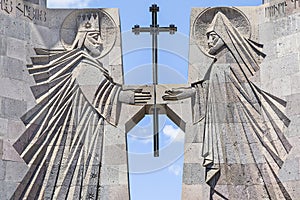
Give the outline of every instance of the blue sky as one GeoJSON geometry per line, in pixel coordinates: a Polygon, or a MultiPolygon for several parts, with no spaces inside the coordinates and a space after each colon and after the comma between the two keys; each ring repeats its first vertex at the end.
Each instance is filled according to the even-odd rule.
{"type": "MultiPolygon", "coordinates": [[[[151,69],[151,37],[147,34],[141,34],[137,36],[130,32],[133,25],[148,26],[151,24],[151,16],[149,12],[149,6],[155,2],[160,8],[158,15],[158,22],[160,26],[167,26],[174,23],[178,28],[178,32],[171,36],[165,33],[159,35],[159,83],[174,83],[172,84],[186,83],[187,77],[188,63],[189,21],[191,7],[235,6],[251,6],[260,5],[262,0],[169,0],[72,0],[48,0],[48,6],[51,8],[120,8],[122,38],[123,64],[126,84],[152,84],[151,69]]],[[[183,153],[184,133],[171,121],[164,116],[160,116],[160,145],[161,151],[159,159],[152,156],[152,116],[146,116],[137,126],[130,131],[128,135],[129,167],[132,173],[130,175],[130,191],[132,200],[177,200],[181,199],[181,190],[183,159],[183,153]]]]}

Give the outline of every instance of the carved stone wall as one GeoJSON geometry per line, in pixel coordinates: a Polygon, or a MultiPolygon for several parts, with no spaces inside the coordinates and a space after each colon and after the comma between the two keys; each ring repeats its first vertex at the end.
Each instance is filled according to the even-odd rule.
{"type": "MultiPolygon", "coordinates": [[[[300,108],[297,104],[300,100],[300,68],[299,1],[293,0],[282,1],[275,0],[258,7],[224,8],[192,8],[189,63],[189,85],[158,85],[157,97],[165,96],[165,91],[174,88],[190,87],[196,96],[178,101],[170,101],[157,98],[163,114],[167,114],[185,133],[185,155],[183,174],[182,199],[291,199],[297,199],[300,185],[299,168],[299,148],[300,108]],[[213,37],[216,43],[208,45],[208,37],[213,37]],[[241,73],[231,74],[230,70],[241,73]],[[220,49],[213,49],[214,45],[220,49]]],[[[76,39],[75,20],[82,11],[46,9],[44,0],[32,1],[1,0],[0,5],[0,123],[0,199],[10,199],[17,189],[26,195],[17,194],[24,197],[37,188],[33,182],[25,186],[24,177],[31,175],[29,169],[37,169],[31,161],[35,147],[33,139],[26,151],[20,150],[22,141],[16,142],[23,133],[35,132],[30,130],[30,122],[44,115],[38,112],[35,116],[28,111],[33,108],[39,110],[42,106],[39,96],[54,85],[37,85],[40,67],[53,60],[58,61],[50,66],[58,70],[64,54],[71,50],[78,50],[81,37],[76,39]],[[53,52],[56,48],[63,51],[53,52]],[[75,39],[79,44],[73,45],[75,39]],[[32,190],[25,190],[26,186],[32,190]],[[22,118],[25,113],[29,115],[22,118]]],[[[94,121],[99,120],[103,137],[101,162],[96,163],[100,173],[88,170],[92,165],[86,165],[85,174],[92,176],[86,178],[87,182],[100,175],[99,183],[95,184],[84,183],[86,187],[98,190],[97,195],[84,188],[88,198],[109,199],[129,199],[127,166],[126,133],[146,114],[151,114],[152,99],[147,106],[122,105],[121,115],[114,118],[111,112],[114,103],[106,104],[101,119],[106,118],[105,123],[95,116],[94,121]],[[112,125],[119,116],[118,127],[112,125]]],[[[102,9],[101,35],[105,40],[102,53],[97,59],[102,65],[81,52],[85,57],[99,68],[103,65],[109,72],[109,76],[115,81],[111,88],[118,88],[123,82],[119,15],[117,9],[102,9]]],[[[60,179],[57,195],[65,193],[64,188],[69,176],[66,172],[60,179]]],[[[65,122],[70,132],[74,131],[70,126],[77,118],[72,115],[65,115],[65,122]]],[[[127,86],[122,89],[132,89],[141,88],[152,93],[153,87],[127,86]]],[[[83,126],[84,132],[91,136],[95,127],[83,126]]],[[[97,156],[98,148],[89,144],[87,149],[97,156]]],[[[75,196],[77,189],[75,184],[72,189],[65,187],[75,196]]],[[[78,80],[79,84],[83,82],[93,80],[86,77],[78,80]]],[[[51,159],[45,166],[53,164],[56,159],[51,159]]],[[[39,173],[33,179],[39,184],[39,173]]],[[[89,89],[84,96],[89,100],[89,89]]],[[[82,98],[75,105],[82,105],[82,98]]],[[[50,108],[51,112],[62,108],[50,108]]],[[[85,117],[87,113],[79,106],[85,117]]],[[[93,12],[96,10],[85,10],[82,12],[93,12]]],[[[90,24],[86,23],[84,28],[89,28],[90,24]]],[[[87,67],[86,62],[81,69],[87,67]]],[[[85,106],[92,102],[84,102],[85,106]]],[[[73,156],[72,161],[77,162],[73,156]]]]}
{"type": "Polygon", "coordinates": [[[293,147],[286,159],[285,163],[279,172],[279,177],[291,195],[292,199],[298,199],[300,194],[298,189],[300,185],[300,178],[299,176],[300,168],[299,164],[300,154],[299,144],[300,140],[300,128],[299,130],[300,122],[299,120],[300,112],[299,104],[300,92],[299,88],[300,84],[299,74],[300,76],[300,42],[299,38],[300,34],[299,27],[300,19],[299,14],[300,12],[299,1],[288,0],[281,2],[285,2],[284,9],[281,14],[269,15],[269,11],[270,7],[278,6],[277,2],[267,4],[262,6],[261,15],[259,22],[259,34],[260,42],[264,44],[264,48],[267,55],[261,66],[261,70],[260,74],[262,87],[265,88],[273,94],[287,100],[286,114],[291,121],[291,123],[285,134],[293,147]]]}
{"type": "MultiPolygon", "coordinates": [[[[34,93],[39,91],[31,91],[31,87],[37,84],[29,69],[31,65],[39,64],[40,66],[44,64],[36,55],[35,49],[62,50],[69,50],[75,36],[74,29],[76,25],[77,16],[78,12],[95,12],[106,13],[101,15],[102,39],[104,39],[103,49],[103,53],[98,60],[109,72],[109,76],[115,81],[115,84],[123,84],[123,77],[121,53],[120,28],[118,9],[112,9],[88,10],[78,11],[62,9],[57,10],[44,8],[47,2],[43,0],[37,1],[30,1],[2,0],[0,3],[0,23],[1,27],[0,34],[0,83],[1,81],[0,93],[0,199],[10,199],[18,187],[22,188],[24,183],[23,179],[28,172],[29,167],[32,163],[26,163],[13,146],[18,139],[30,126],[30,124],[25,125],[20,118],[32,108],[37,108],[37,104],[34,93]]],[[[102,185],[96,190],[99,190],[98,198],[104,199],[129,198],[127,171],[127,163],[126,144],[125,125],[120,124],[120,128],[116,128],[108,122],[104,122],[105,125],[103,145],[104,156],[99,164],[102,165],[101,172],[101,181],[97,186],[102,185]]],[[[91,199],[98,197],[94,194],[88,193],[91,199]]],[[[73,194],[77,189],[72,189],[73,194]]],[[[98,173],[93,175],[100,176],[98,173]]],[[[40,87],[41,91],[45,89],[40,87]]]]}
{"type": "MultiPolygon", "coordinates": [[[[211,130],[207,124],[220,125],[220,123],[208,122],[202,120],[194,125],[195,133],[191,133],[195,137],[185,141],[185,155],[183,176],[182,199],[276,199],[298,199],[299,193],[296,188],[299,188],[300,181],[299,176],[299,132],[299,90],[300,81],[299,76],[299,56],[300,50],[298,38],[300,33],[299,28],[299,10],[297,1],[271,1],[261,6],[255,7],[221,8],[192,8],[191,18],[189,62],[189,83],[194,84],[201,82],[201,88],[206,88],[205,81],[209,85],[214,85],[214,82],[210,76],[219,74],[220,79],[217,85],[221,88],[221,92],[227,93],[229,88],[225,89],[221,86],[234,84],[233,79],[223,81],[220,70],[224,69],[224,74],[226,78],[228,67],[235,72],[235,66],[240,66],[241,70],[247,63],[249,59],[245,56],[241,65],[239,57],[244,55],[246,50],[248,55],[254,56],[255,53],[249,53],[245,48],[239,49],[249,42],[242,42],[245,38],[263,45],[257,52],[263,57],[257,59],[259,69],[255,71],[254,76],[244,75],[252,83],[256,85],[259,91],[263,90],[286,103],[282,110],[282,118],[284,114],[290,121],[285,128],[282,126],[274,132],[282,132],[290,146],[285,147],[287,154],[279,158],[284,162],[276,170],[276,168],[264,153],[269,151],[265,142],[261,150],[255,151],[253,146],[260,148],[257,142],[250,141],[240,144],[244,136],[249,137],[250,129],[238,129],[238,123],[251,125],[251,121],[236,118],[243,115],[242,109],[235,113],[234,109],[239,103],[225,95],[226,101],[221,101],[221,105],[233,112],[233,126],[226,122],[232,128],[225,127],[217,133],[218,125],[212,130],[220,135],[215,138],[219,143],[216,147],[212,141],[214,154],[219,156],[217,164],[208,162],[209,153],[203,154],[206,144],[207,130],[211,130]],[[212,30],[211,24],[214,24],[213,30],[221,37],[226,46],[214,55],[208,54],[208,30],[212,30]],[[223,34],[219,19],[223,19],[227,32],[223,34]],[[264,161],[256,157],[264,155],[264,161]],[[234,36],[229,32],[236,29],[234,36]],[[232,41],[228,42],[227,33],[232,41]],[[230,137],[230,141],[222,142],[230,137]],[[247,145],[251,145],[248,152],[247,145]],[[240,138],[233,143],[236,137],[240,138]],[[242,153],[239,146],[243,147],[242,153]],[[228,55],[234,55],[233,59],[228,55]],[[212,177],[211,171],[215,171],[212,177]],[[216,154],[219,149],[223,150],[216,154]],[[250,157],[255,158],[252,162],[250,157]],[[243,39],[237,35],[242,35],[243,39]],[[218,20],[215,16],[219,15],[218,20]],[[237,49],[238,54],[234,53],[237,49]],[[232,45],[237,48],[231,48],[232,45]]],[[[268,127],[260,126],[263,135],[270,134],[276,123],[280,123],[281,119],[274,120],[269,114],[263,114],[259,121],[268,127]],[[273,121],[273,125],[267,125],[273,121]]],[[[278,137],[274,135],[274,139],[270,139],[277,149],[278,137]]],[[[209,114],[211,118],[215,118],[212,110],[206,110],[205,115],[209,114]]],[[[249,87],[241,79],[237,82],[243,85],[239,89],[249,87]]],[[[246,96],[251,94],[244,94],[230,93],[230,97],[235,96],[246,96]]],[[[219,116],[227,112],[217,107],[217,111],[219,116]]],[[[268,112],[273,109],[262,108],[258,113],[268,112]]],[[[255,117],[250,109],[247,115],[255,117]]],[[[223,95],[214,95],[220,100],[223,95]]],[[[219,93],[218,89],[214,89],[212,93],[219,93]]],[[[259,99],[264,99],[263,94],[259,99]]],[[[260,105],[265,104],[263,100],[260,105]]],[[[212,102],[212,105],[219,105],[212,102]]],[[[206,106],[205,101],[202,105],[206,106]]]]}

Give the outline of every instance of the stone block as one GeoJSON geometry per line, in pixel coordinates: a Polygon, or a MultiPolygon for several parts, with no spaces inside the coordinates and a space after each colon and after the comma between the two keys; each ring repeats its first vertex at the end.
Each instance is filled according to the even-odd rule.
{"type": "Polygon", "coordinates": [[[18,100],[4,97],[1,97],[0,100],[0,117],[4,118],[13,119],[18,119],[24,114],[27,109],[27,105],[25,101],[18,100]]]}
{"type": "Polygon", "coordinates": [[[299,198],[300,194],[300,189],[299,191],[300,186],[300,182],[298,180],[296,181],[289,181],[284,183],[285,188],[286,188],[289,193],[291,197],[291,199],[295,200],[299,198]]]}
{"type": "MultiPolygon", "coordinates": [[[[14,182],[7,181],[3,182],[3,195],[2,193],[3,200],[7,200],[11,199],[12,196],[16,189],[18,185],[18,183],[14,182]]],[[[0,194],[0,199],[2,199],[1,196],[0,194]]],[[[0,183],[1,184],[1,181],[0,183]]],[[[1,185],[0,186],[1,188],[1,185]]]]}
{"type": "Polygon", "coordinates": [[[114,186],[100,186],[100,195],[99,199],[104,200],[121,200],[130,199],[129,197],[129,193],[127,185],[118,185],[114,186]]]}
{"type": "Polygon", "coordinates": [[[6,138],[12,140],[10,141],[15,141],[25,130],[25,126],[23,122],[20,119],[16,120],[12,120],[12,119],[8,121],[8,126],[6,138]]]}
{"type": "Polygon", "coordinates": [[[299,63],[298,59],[299,53],[297,52],[295,53],[291,53],[287,55],[282,56],[281,58],[277,58],[271,61],[269,65],[269,67],[270,71],[269,71],[271,79],[275,78],[279,78],[283,76],[294,75],[292,74],[299,73],[299,63]]]}
{"type": "Polygon", "coordinates": [[[29,39],[25,37],[25,21],[22,19],[14,18],[6,18],[5,23],[6,27],[5,28],[5,34],[10,37],[21,40],[25,40],[29,39]]]}
{"type": "Polygon", "coordinates": [[[0,160],[2,160],[3,154],[3,139],[0,139],[0,160]]]}
{"type": "Polygon", "coordinates": [[[221,164],[220,169],[221,169],[220,173],[221,175],[218,181],[218,184],[223,185],[244,185],[248,186],[255,185],[263,184],[261,178],[260,173],[258,169],[259,165],[255,164],[221,164]]]}
{"type": "Polygon", "coordinates": [[[201,184],[195,185],[191,185],[183,184],[182,187],[182,194],[181,199],[184,200],[205,200],[210,199],[210,189],[208,185],[199,185],[201,184]]]}
{"type": "Polygon", "coordinates": [[[4,161],[6,168],[5,177],[5,181],[14,182],[16,183],[21,181],[23,178],[28,169],[28,166],[23,162],[5,161],[4,161]]]}
{"type": "Polygon", "coordinates": [[[184,162],[187,163],[199,163],[201,165],[202,161],[203,163],[203,158],[201,157],[202,145],[201,143],[185,143],[185,149],[184,162]]]}
{"type": "Polygon", "coordinates": [[[185,134],[185,143],[202,143],[203,139],[204,124],[201,122],[198,123],[193,125],[189,124],[187,124],[185,134]]]}
{"type": "Polygon", "coordinates": [[[299,53],[300,46],[299,42],[300,42],[299,38],[300,34],[299,33],[295,33],[295,34],[285,36],[277,39],[277,46],[276,51],[277,57],[281,58],[282,57],[289,55],[293,55],[295,53],[299,53]]]}
{"type": "Polygon", "coordinates": [[[109,65],[119,65],[119,71],[121,72],[123,71],[121,66],[122,64],[122,58],[121,51],[121,47],[115,47],[109,52],[108,57],[109,55],[109,65]]]}
{"type": "Polygon", "coordinates": [[[300,20],[298,15],[292,15],[290,16],[281,18],[272,22],[274,25],[273,24],[274,30],[274,37],[279,38],[279,37],[283,37],[289,35],[291,35],[298,32],[297,26],[296,25],[298,20],[300,20]]]}
{"type": "MultiPolygon", "coordinates": [[[[5,57],[1,56],[0,59],[0,67],[1,65],[0,72],[0,76],[4,78],[9,78],[19,80],[23,80],[23,77],[25,73],[25,68],[24,70],[25,64],[20,60],[9,57],[5,57]]],[[[27,73],[26,74],[27,76],[27,73]]]]}
{"type": "MultiPolygon", "coordinates": [[[[0,156],[0,182],[4,181],[5,179],[6,168],[5,167],[4,162],[5,161],[1,160],[1,154],[0,156]]],[[[1,139],[0,141],[0,147],[1,145],[1,139]]]]}
{"type": "Polygon", "coordinates": [[[291,121],[291,123],[288,128],[285,134],[288,138],[291,137],[300,136],[300,115],[292,115],[294,116],[289,116],[289,118],[291,121]]]}
{"type": "Polygon", "coordinates": [[[125,144],[123,145],[113,145],[105,146],[104,149],[104,164],[109,165],[122,165],[127,163],[127,155],[126,146],[125,144]]]}
{"type": "Polygon", "coordinates": [[[300,159],[298,158],[292,158],[294,159],[290,159],[286,160],[282,168],[280,169],[279,174],[280,180],[283,182],[293,181],[296,180],[300,180],[300,175],[299,177],[300,169],[299,165],[300,159]]]}
{"type": "Polygon", "coordinates": [[[104,186],[109,185],[115,185],[119,184],[119,167],[117,166],[102,165],[100,175],[101,179],[100,180],[100,185],[104,186]]]}
{"type": "Polygon", "coordinates": [[[298,136],[292,136],[294,137],[289,137],[288,140],[292,147],[292,148],[288,155],[287,159],[291,159],[289,160],[295,159],[299,159],[300,157],[300,153],[299,155],[300,149],[300,144],[299,146],[300,141],[300,137],[298,136]]]}
{"type": "Polygon", "coordinates": [[[60,44],[60,37],[59,39],[60,33],[60,29],[52,28],[51,29],[45,26],[43,26],[33,24],[28,25],[31,26],[30,31],[30,38],[33,44],[36,45],[40,45],[42,46],[50,49],[57,45],[59,42],[60,44]]]}
{"type": "Polygon", "coordinates": [[[282,97],[287,96],[292,94],[292,93],[291,76],[283,76],[282,77],[274,79],[273,78],[272,85],[272,89],[271,93],[276,96],[278,97],[282,97]]]}
{"type": "Polygon", "coordinates": [[[259,39],[260,37],[263,41],[268,40],[269,40],[269,41],[274,39],[274,27],[273,27],[274,25],[271,21],[267,20],[262,20],[264,21],[260,21],[258,25],[259,33],[259,39]]]}
{"type": "Polygon", "coordinates": [[[7,38],[4,36],[0,35],[0,48],[1,46],[0,51],[0,55],[4,55],[4,57],[7,53],[7,38]]]}
{"type": "Polygon", "coordinates": [[[227,186],[228,194],[227,198],[229,199],[233,199],[235,200],[240,199],[247,200],[245,199],[262,200],[268,200],[269,198],[267,193],[265,190],[263,185],[248,186],[242,185],[229,185],[227,186]]]}
{"type": "Polygon", "coordinates": [[[13,144],[10,144],[9,140],[3,140],[3,154],[2,159],[6,161],[10,161],[19,162],[23,163],[23,160],[12,145],[13,144]]]}
{"type": "Polygon", "coordinates": [[[17,59],[24,60],[26,60],[26,47],[25,45],[26,43],[27,42],[19,39],[16,39],[11,37],[7,37],[7,56],[17,59]]]}
{"type": "Polygon", "coordinates": [[[25,1],[36,4],[39,4],[39,0],[23,0],[25,1]]]}
{"type": "Polygon", "coordinates": [[[105,145],[122,145],[126,144],[126,135],[125,131],[118,127],[115,127],[107,124],[105,127],[105,133],[108,133],[106,134],[105,135],[105,142],[104,140],[105,145]],[[113,133],[115,134],[110,134],[113,133]]]}
{"type": "Polygon", "coordinates": [[[0,138],[2,138],[7,135],[8,129],[8,120],[6,119],[0,118],[0,138]]]}
{"type": "Polygon", "coordinates": [[[296,115],[300,115],[300,109],[299,105],[300,99],[300,93],[296,93],[286,97],[287,104],[286,111],[286,115],[290,117],[296,115]]]}
{"type": "Polygon", "coordinates": [[[205,182],[204,177],[204,167],[199,163],[184,163],[183,170],[183,183],[187,185],[195,185],[202,184],[205,182]]]}
{"type": "Polygon", "coordinates": [[[129,183],[128,180],[129,182],[128,177],[128,169],[127,165],[121,165],[123,166],[119,166],[119,184],[123,184],[125,185],[129,183]]]}
{"type": "MultiPolygon", "coordinates": [[[[292,94],[295,94],[300,93],[300,86],[299,82],[300,78],[300,73],[296,73],[292,75],[291,76],[291,90],[292,94]]],[[[299,60],[298,58],[298,62],[300,62],[299,60]]]]}

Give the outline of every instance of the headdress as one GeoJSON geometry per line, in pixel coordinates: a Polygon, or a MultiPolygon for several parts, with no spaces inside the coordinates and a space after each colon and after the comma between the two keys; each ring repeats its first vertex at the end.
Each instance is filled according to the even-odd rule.
{"type": "Polygon", "coordinates": [[[100,30],[99,15],[99,13],[85,13],[80,15],[79,15],[77,19],[78,32],[83,32],[98,31],[100,30]]]}

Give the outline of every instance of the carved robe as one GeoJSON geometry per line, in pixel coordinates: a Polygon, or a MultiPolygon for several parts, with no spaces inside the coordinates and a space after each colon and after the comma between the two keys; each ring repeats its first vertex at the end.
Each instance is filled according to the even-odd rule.
{"type": "Polygon", "coordinates": [[[206,181],[212,188],[211,192],[223,197],[230,199],[237,199],[243,197],[243,199],[276,199],[291,199],[289,195],[278,178],[277,175],[278,170],[282,167],[284,159],[292,147],[283,133],[285,127],[289,125],[290,121],[282,111],[286,107],[286,102],[273,95],[266,92],[259,88],[251,79],[259,69],[258,57],[264,55],[260,50],[261,45],[254,42],[243,37],[239,32],[231,23],[223,13],[217,13],[211,24],[208,32],[213,31],[225,42],[225,48],[218,53],[203,80],[192,85],[196,88],[196,96],[193,107],[195,123],[201,120],[204,120],[204,127],[202,157],[205,159],[203,164],[206,169],[206,181]],[[226,185],[228,191],[223,194],[220,190],[220,185],[226,185]],[[243,185],[243,194],[237,189],[243,185]],[[259,194],[263,194],[263,196],[256,196],[259,194]]]}
{"type": "Polygon", "coordinates": [[[29,66],[29,71],[33,76],[38,85],[32,87],[32,91],[37,101],[37,105],[26,113],[22,118],[23,121],[26,126],[26,130],[15,143],[14,147],[28,165],[29,170],[20,184],[13,196],[12,199],[97,199],[98,197],[100,174],[103,140],[103,136],[105,120],[115,126],[118,120],[118,112],[120,108],[117,97],[121,89],[120,85],[115,84],[109,76],[107,70],[103,68],[101,63],[94,59],[88,54],[79,48],[69,51],[57,51],[40,49],[36,49],[37,56],[32,58],[33,65],[29,66]],[[100,81],[95,85],[89,84],[95,80],[100,81]]]}

